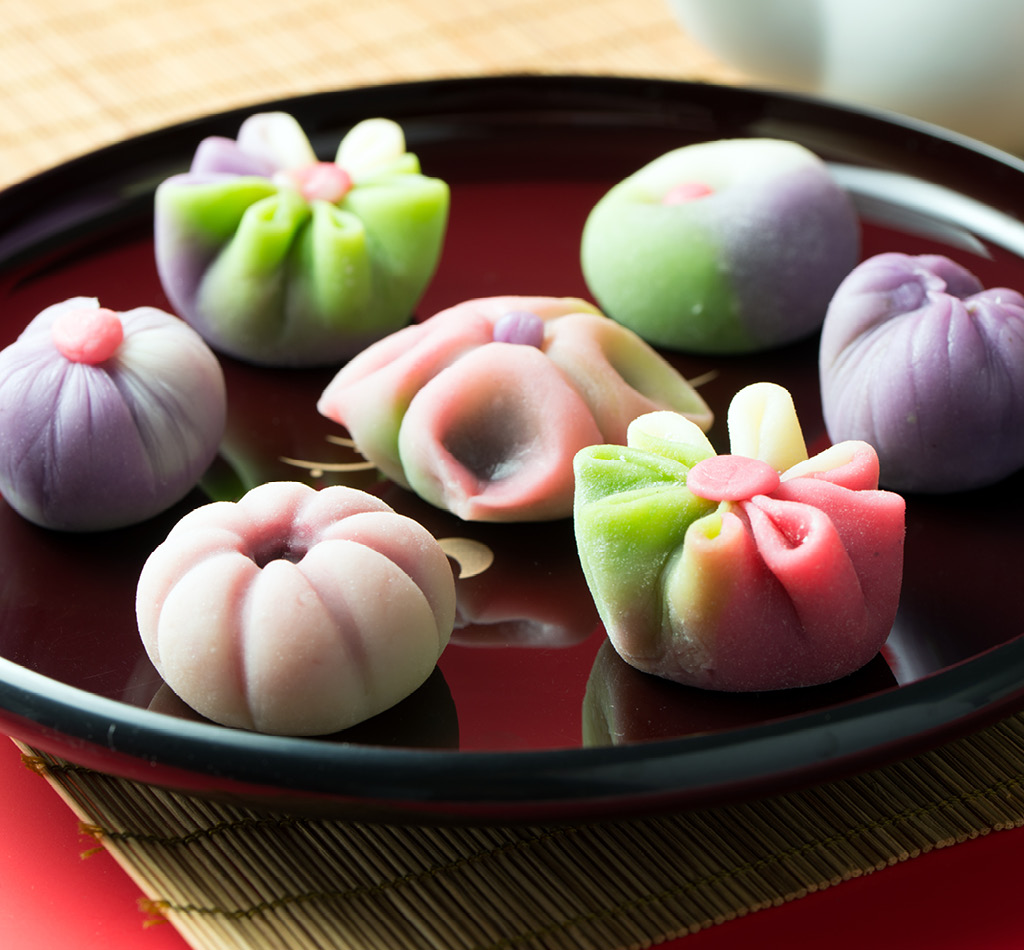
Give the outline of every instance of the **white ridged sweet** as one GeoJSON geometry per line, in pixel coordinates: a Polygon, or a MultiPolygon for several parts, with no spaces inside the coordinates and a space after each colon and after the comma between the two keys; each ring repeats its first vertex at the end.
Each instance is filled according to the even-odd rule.
{"type": "Polygon", "coordinates": [[[316,735],[339,731],[382,712],[410,694],[428,678],[450,637],[455,615],[454,576],[446,555],[427,530],[370,494],[340,485],[317,490],[298,482],[270,482],[251,490],[237,502],[216,502],[186,514],[149,558],[139,578],[136,609],[140,634],[150,659],[170,687],[197,712],[221,724],[275,734],[316,735]]]}

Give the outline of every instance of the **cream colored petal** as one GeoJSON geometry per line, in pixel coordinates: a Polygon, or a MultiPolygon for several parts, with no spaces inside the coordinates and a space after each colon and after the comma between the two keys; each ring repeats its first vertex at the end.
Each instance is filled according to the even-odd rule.
{"type": "Polygon", "coordinates": [[[406,151],[405,138],[401,126],[391,120],[382,118],[366,119],[353,127],[340,143],[335,162],[354,178],[358,177],[376,168],[400,158],[406,151]]]}
{"type": "Polygon", "coordinates": [[[848,440],[830,446],[814,456],[797,464],[782,474],[783,481],[800,477],[829,474],[830,480],[855,490],[874,489],[878,487],[878,459],[874,448],[867,443],[855,440],[848,440]]]}
{"type": "Polygon", "coordinates": [[[663,410],[644,414],[633,420],[627,428],[627,444],[633,448],[658,454],[665,454],[659,451],[659,446],[667,442],[693,446],[714,455],[714,450],[708,438],[698,425],[681,414],[671,411],[663,410]]]}
{"type": "Polygon", "coordinates": [[[284,169],[300,168],[317,162],[317,157],[302,127],[292,115],[281,112],[255,114],[242,123],[237,138],[237,144],[243,152],[265,158],[284,169]]]}
{"type": "Polygon", "coordinates": [[[782,472],[807,459],[807,450],[793,400],[787,389],[774,383],[761,382],[749,385],[738,392],[731,401],[727,417],[731,454],[761,460],[782,472]]]}

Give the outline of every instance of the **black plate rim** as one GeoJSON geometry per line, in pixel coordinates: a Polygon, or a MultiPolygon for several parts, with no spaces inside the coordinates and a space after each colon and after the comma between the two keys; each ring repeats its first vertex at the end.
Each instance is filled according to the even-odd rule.
{"type": "Polygon", "coordinates": [[[23,737],[74,762],[74,739],[156,766],[165,766],[272,792],[397,805],[537,806],[668,797],[677,804],[691,806],[791,785],[799,786],[855,772],[866,760],[872,767],[902,758],[989,724],[1024,705],[1024,640],[1024,635],[921,680],[855,701],[744,728],[613,747],[490,752],[412,749],[325,742],[317,739],[261,735],[202,722],[179,719],[103,697],[54,680],[0,657],[0,710],[33,724],[23,737]],[[879,744],[876,731],[863,729],[865,720],[886,725],[886,742],[879,744]],[[197,761],[196,746],[207,754],[197,761]]]}

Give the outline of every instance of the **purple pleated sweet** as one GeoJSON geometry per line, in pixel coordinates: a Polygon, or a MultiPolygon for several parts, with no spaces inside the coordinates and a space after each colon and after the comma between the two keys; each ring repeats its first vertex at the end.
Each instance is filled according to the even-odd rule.
{"type": "Polygon", "coordinates": [[[985,289],[975,274],[945,256],[883,253],[861,263],[838,288],[824,321],[820,352],[821,393],[826,426],[833,441],[857,439],[871,443],[878,451],[882,485],[904,492],[944,493],[973,489],[992,484],[1024,467],[1024,295],[1006,288],[985,289]]]}

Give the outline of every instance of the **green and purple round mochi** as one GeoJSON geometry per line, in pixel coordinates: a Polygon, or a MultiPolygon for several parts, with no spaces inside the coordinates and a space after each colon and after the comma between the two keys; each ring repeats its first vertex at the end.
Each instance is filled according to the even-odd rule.
{"type": "Polygon", "coordinates": [[[732,139],[693,144],[664,154],[613,187],[593,208],[582,231],[581,260],[587,285],[604,312],[655,345],[683,351],[719,354],[756,352],[790,343],[814,333],[821,325],[832,293],[858,260],[861,230],[851,201],[820,158],[798,143],[772,139],[732,139]]]}
{"type": "Polygon", "coordinates": [[[199,144],[189,171],[169,178],[157,188],[155,203],[155,249],[158,272],[171,305],[216,351],[261,366],[335,365],[408,322],[437,267],[447,225],[450,192],[444,181],[422,175],[417,157],[406,151],[403,129],[388,119],[370,119],[356,125],[343,139],[333,161],[320,162],[298,121],[286,113],[255,114],[243,122],[236,139],[209,137],[199,144]]]}

